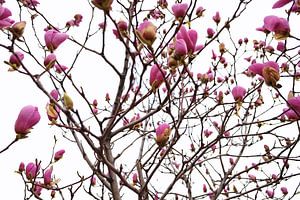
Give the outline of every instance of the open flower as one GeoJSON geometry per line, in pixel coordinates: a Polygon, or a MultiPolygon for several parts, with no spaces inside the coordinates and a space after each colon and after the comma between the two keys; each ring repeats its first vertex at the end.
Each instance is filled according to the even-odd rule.
{"type": "Polygon", "coordinates": [[[177,3],[173,5],[172,8],[173,13],[177,20],[181,21],[184,17],[185,16],[188,9],[188,4],[186,3],[177,3]]]}
{"type": "Polygon", "coordinates": [[[44,37],[47,48],[52,52],[56,49],[57,49],[59,45],[65,41],[68,37],[69,36],[65,33],[61,33],[55,30],[51,29],[46,32],[44,37]]]}
{"type": "Polygon", "coordinates": [[[198,35],[196,31],[192,29],[191,29],[187,31],[185,27],[183,26],[182,26],[176,36],[176,39],[179,40],[179,39],[183,39],[186,44],[188,52],[188,53],[192,54],[196,51],[200,50],[203,46],[201,45],[196,46],[197,41],[197,37],[198,35]]]}
{"type": "Polygon", "coordinates": [[[267,16],[264,19],[264,23],[263,27],[259,28],[256,29],[267,33],[270,32],[274,32],[274,36],[276,40],[285,40],[290,34],[290,27],[288,21],[284,18],[282,18],[273,15],[267,16]]]}
{"type": "Polygon", "coordinates": [[[159,125],[156,129],[156,143],[161,147],[165,146],[169,138],[171,131],[169,124],[165,123],[163,123],[159,125]]]}
{"type": "Polygon", "coordinates": [[[0,6],[0,29],[10,27],[14,22],[14,20],[12,20],[9,18],[12,14],[10,10],[7,8],[0,6]]]}
{"type": "Polygon", "coordinates": [[[28,134],[33,127],[35,125],[39,122],[40,118],[40,115],[38,111],[38,108],[34,106],[29,105],[22,108],[15,123],[15,131],[16,133],[24,136],[24,135],[28,134]]]}
{"type": "Polygon", "coordinates": [[[280,78],[279,70],[279,66],[276,62],[270,61],[263,63],[254,63],[250,66],[249,66],[248,70],[255,75],[257,74],[263,77],[267,85],[275,87],[277,82],[280,78]]]}
{"type": "Polygon", "coordinates": [[[136,31],[138,37],[140,41],[148,46],[151,46],[154,42],[156,38],[156,31],[157,27],[153,25],[154,24],[149,21],[145,20],[144,22],[139,25],[137,30],[136,31]]]}
{"type": "Polygon", "coordinates": [[[164,82],[164,78],[166,73],[165,70],[161,69],[158,65],[154,64],[151,69],[150,74],[150,84],[152,88],[153,91],[154,89],[154,91],[164,82]]]}
{"type": "Polygon", "coordinates": [[[182,39],[178,39],[177,41],[176,39],[175,46],[175,56],[179,56],[180,57],[185,56],[188,52],[187,46],[185,41],[182,39]]]}

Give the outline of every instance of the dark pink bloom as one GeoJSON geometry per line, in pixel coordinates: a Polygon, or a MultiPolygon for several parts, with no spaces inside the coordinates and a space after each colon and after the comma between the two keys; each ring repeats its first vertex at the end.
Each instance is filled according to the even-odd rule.
{"type": "Polygon", "coordinates": [[[46,32],[44,37],[47,48],[52,52],[56,49],[57,49],[59,45],[65,41],[67,38],[68,40],[68,35],[64,33],[61,33],[57,31],[52,29],[53,30],[49,30],[46,32]]]}
{"type": "Polygon", "coordinates": [[[278,72],[279,72],[279,66],[276,62],[270,61],[269,61],[265,63],[260,64],[262,63],[255,63],[250,66],[249,66],[248,70],[252,72],[254,75],[259,74],[257,75],[263,76],[263,71],[266,67],[270,67],[274,69],[278,72]]]}
{"type": "Polygon", "coordinates": [[[147,20],[146,20],[139,24],[137,31],[136,29],[136,32],[138,37],[140,41],[147,45],[147,46],[151,46],[154,42],[156,38],[156,33],[157,27],[153,25],[153,23],[147,20]]]}
{"type": "Polygon", "coordinates": [[[15,21],[8,18],[12,15],[12,14],[10,10],[7,8],[0,6],[0,29],[10,27],[14,22],[15,21]]]}
{"type": "Polygon", "coordinates": [[[40,3],[36,0],[21,0],[21,1],[25,7],[27,7],[31,9],[32,9],[38,5],[40,3]]]}
{"type": "Polygon", "coordinates": [[[207,191],[207,187],[206,184],[203,184],[202,188],[204,193],[208,192],[207,191]]]}
{"type": "Polygon", "coordinates": [[[186,44],[184,40],[182,39],[178,39],[177,41],[176,39],[175,46],[175,55],[180,56],[185,56],[188,52],[186,44]]]}
{"type": "Polygon", "coordinates": [[[283,110],[283,114],[281,115],[281,119],[283,119],[284,121],[285,117],[283,116],[285,116],[290,120],[295,120],[299,119],[299,118],[295,111],[291,109],[287,108],[284,108],[283,110]]]}
{"type": "Polygon", "coordinates": [[[266,32],[266,33],[270,32],[274,32],[274,35],[275,39],[279,40],[283,40],[287,38],[290,34],[290,27],[288,22],[285,18],[281,18],[273,15],[269,15],[271,16],[266,16],[264,19],[264,23],[263,27],[257,29],[257,30],[266,32]]]}
{"type": "Polygon", "coordinates": [[[256,182],[256,176],[252,175],[253,174],[248,174],[249,180],[255,182],[256,182]]]}
{"type": "Polygon", "coordinates": [[[94,176],[92,176],[90,180],[91,185],[94,186],[96,185],[96,177],[94,176]]]}
{"type": "Polygon", "coordinates": [[[63,156],[65,152],[65,150],[63,149],[58,151],[57,151],[54,156],[54,160],[56,161],[60,160],[63,156]]]}
{"type": "Polygon", "coordinates": [[[217,11],[215,15],[213,16],[213,20],[214,20],[216,24],[220,24],[219,23],[221,19],[219,12],[217,11]]]}
{"type": "Polygon", "coordinates": [[[59,97],[59,93],[58,90],[54,89],[50,92],[50,96],[57,101],[58,101],[59,97]]]}
{"type": "Polygon", "coordinates": [[[283,52],[285,50],[285,46],[284,42],[278,42],[276,49],[281,52],[283,52]]]}
{"type": "Polygon", "coordinates": [[[51,166],[50,168],[45,171],[44,176],[44,184],[47,185],[51,185],[52,179],[52,175],[53,167],[51,166]]]}
{"type": "Polygon", "coordinates": [[[275,9],[276,8],[280,8],[288,4],[289,3],[294,1],[295,2],[295,6],[299,7],[300,5],[300,1],[298,0],[279,0],[276,2],[275,3],[272,8],[275,9]]]}
{"type": "Polygon", "coordinates": [[[39,182],[35,183],[34,186],[33,191],[36,196],[40,196],[41,194],[41,192],[43,188],[41,183],[39,182]]]}
{"type": "Polygon", "coordinates": [[[288,189],[286,187],[282,187],[280,188],[282,193],[284,194],[282,195],[287,195],[288,193],[288,189]]]}
{"type": "Polygon", "coordinates": [[[212,28],[208,28],[207,31],[207,36],[208,38],[212,38],[214,36],[215,32],[212,28]]]}
{"type": "Polygon", "coordinates": [[[184,18],[187,12],[188,8],[188,4],[186,3],[177,3],[173,5],[172,8],[173,13],[176,18],[176,19],[181,20],[184,18]]]}
{"type": "Polygon", "coordinates": [[[300,96],[296,96],[298,97],[293,97],[287,100],[288,104],[288,107],[299,115],[300,115],[300,96]]]}
{"type": "Polygon", "coordinates": [[[163,123],[159,125],[156,129],[156,141],[158,145],[162,147],[163,146],[165,146],[169,138],[169,136],[171,132],[171,130],[169,124],[165,123],[163,123]]]}
{"type": "Polygon", "coordinates": [[[234,98],[235,101],[241,101],[244,97],[246,93],[246,89],[243,87],[239,86],[235,86],[232,90],[232,94],[234,98]]]}
{"type": "Polygon", "coordinates": [[[196,15],[199,17],[203,16],[203,12],[206,10],[201,6],[199,6],[196,10],[196,15]]]}
{"type": "Polygon", "coordinates": [[[19,165],[18,171],[21,172],[23,172],[25,170],[25,166],[24,162],[21,162],[19,165]]]}
{"type": "Polygon", "coordinates": [[[40,118],[40,115],[38,111],[38,108],[30,105],[29,105],[22,108],[15,123],[15,132],[18,134],[24,135],[28,134],[33,127],[35,125],[39,122],[40,118]]]}
{"type": "Polygon", "coordinates": [[[138,182],[138,177],[137,173],[133,173],[132,178],[133,183],[135,186],[138,182]]]}
{"type": "Polygon", "coordinates": [[[74,19],[70,20],[66,23],[66,26],[79,26],[82,21],[82,17],[83,18],[81,14],[76,14],[74,17],[74,19]]]}
{"type": "Polygon", "coordinates": [[[36,164],[32,162],[31,162],[27,164],[25,174],[26,174],[26,178],[29,180],[31,180],[35,178],[39,170],[39,166],[36,164]]]}
{"type": "Polygon", "coordinates": [[[182,26],[176,36],[177,40],[182,39],[185,41],[187,48],[189,53],[192,54],[196,51],[200,50],[203,46],[201,45],[196,46],[198,34],[197,33],[195,30],[191,29],[187,31],[185,27],[183,26],[182,26]]]}
{"type": "Polygon", "coordinates": [[[126,22],[122,20],[120,20],[117,24],[118,28],[120,32],[126,32],[128,28],[128,26],[127,22],[126,22]]]}
{"type": "Polygon", "coordinates": [[[162,7],[163,8],[167,8],[168,7],[168,3],[167,0],[158,0],[158,5],[162,7]]]}
{"type": "Polygon", "coordinates": [[[164,76],[165,78],[166,71],[158,66],[159,65],[154,64],[151,69],[150,74],[150,84],[153,90],[157,89],[164,81],[164,76]]]}
{"type": "Polygon", "coordinates": [[[16,52],[10,56],[9,61],[9,65],[13,68],[10,70],[15,70],[19,68],[21,65],[22,61],[24,58],[24,54],[21,52],[16,52]]]}
{"type": "Polygon", "coordinates": [[[45,69],[49,69],[53,67],[56,61],[56,55],[54,53],[50,53],[52,54],[47,55],[45,59],[44,60],[44,66],[47,68],[45,69]]]}
{"type": "Polygon", "coordinates": [[[266,189],[266,192],[268,196],[268,198],[273,198],[274,196],[274,190],[272,190],[268,189],[267,191],[266,189]]]}

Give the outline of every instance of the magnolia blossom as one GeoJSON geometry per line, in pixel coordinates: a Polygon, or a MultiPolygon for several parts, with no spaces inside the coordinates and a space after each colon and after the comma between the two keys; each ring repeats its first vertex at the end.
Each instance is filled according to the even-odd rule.
{"type": "Polygon", "coordinates": [[[39,166],[36,164],[32,162],[31,162],[26,165],[25,175],[26,173],[26,178],[29,180],[31,180],[35,178],[39,170],[39,166]]]}
{"type": "Polygon", "coordinates": [[[157,27],[153,25],[153,23],[147,20],[146,20],[140,24],[139,25],[137,30],[136,31],[138,37],[140,41],[148,46],[151,46],[155,40],[156,38],[156,31],[157,27]]]}
{"type": "Polygon", "coordinates": [[[18,69],[21,65],[22,61],[24,58],[24,54],[22,52],[18,52],[18,51],[16,52],[10,56],[9,61],[9,63],[8,63],[11,67],[12,68],[8,70],[11,71],[18,69]]]}
{"type": "Polygon", "coordinates": [[[27,7],[31,9],[32,9],[38,5],[40,3],[36,0],[21,0],[21,1],[25,7],[27,7]]]}
{"type": "Polygon", "coordinates": [[[276,8],[280,8],[288,4],[289,3],[294,1],[295,2],[294,6],[299,7],[300,7],[300,0],[279,0],[276,2],[275,3],[272,8],[274,9],[276,8]]]}
{"type": "Polygon", "coordinates": [[[12,33],[15,38],[20,38],[23,34],[25,29],[26,23],[25,21],[19,21],[21,22],[17,22],[9,29],[12,33]]]}
{"type": "Polygon", "coordinates": [[[65,33],[61,33],[55,30],[52,29],[47,31],[46,32],[44,37],[47,48],[52,52],[56,49],[57,49],[59,45],[65,41],[67,38],[68,40],[68,35],[65,33]]]}
{"type": "Polygon", "coordinates": [[[280,79],[279,69],[279,65],[275,62],[271,61],[269,61],[265,63],[254,63],[250,66],[249,66],[248,70],[255,75],[257,74],[263,77],[265,81],[266,84],[270,86],[276,86],[277,81],[280,79]]]}
{"type": "Polygon", "coordinates": [[[185,56],[188,52],[187,46],[185,41],[182,39],[178,39],[177,41],[176,39],[175,46],[175,56],[185,56]]]}
{"type": "Polygon", "coordinates": [[[284,194],[282,195],[287,195],[288,193],[288,189],[286,187],[282,187],[280,188],[282,193],[284,194]]]}
{"type": "Polygon", "coordinates": [[[214,20],[216,24],[220,24],[219,23],[221,20],[220,13],[217,11],[215,15],[213,16],[213,20],[214,20]]]}
{"type": "Polygon", "coordinates": [[[24,135],[28,134],[32,128],[32,127],[38,123],[40,119],[40,115],[38,111],[38,108],[30,105],[29,105],[22,108],[15,123],[15,131],[17,134],[24,135]]]}
{"type": "Polygon", "coordinates": [[[274,196],[274,190],[269,189],[267,190],[266,191],[267,195],[269,198],[273,198],[274,196]]]}
{"type": "Polygon", "coordinates": [[[232,90],[232,94],[234,98],[235,101],[241,101],[244,97],[246,93],[246,89],[243,87],[239,86],[235,86],[232,90]]]}
{"type": "Polygon", "coordinates": [[[52,179],[52,175],[53,167],[51,166],[50,168],[45,171],[44,176],[44,185],[51,185],[52,179]]]}
{"type": "Polygon", "coordinates": [[[188,5],[187,3],[177,3],[173,5],[172,8],[173,13],[176,18],[176,19],[181,20],[183,19],[186,14],[187,11],[189,6],[188,5]]]}
{"type": "Polygon", "coordinates": [[[63,156],[65,152],[65,150],[64,149],[57,151],[54,155],[54,160],[56,161],[60,160],[63,156]]]}
{"type": "Polygon", "coordinates": [[[191,29],[187,31],[185,27],[183,26],[182,26],[176,36],[177,41],[178,40],[181,39],[185,42],[187,47],[188,53],[192,54],[196,51],[200,50],[203,46],[201,45],[196,45],[197,43],[197,39],[198,35],[196,31],[192,29],[191,29]]]}
{"type": "Polygon", "coordinates": [[[165,78],[166,71],[159,67],[158,65],[154,64],[151,69],[150,74],[150,84],[153,90],[157,89],[164,81],[164,76],[165,78]]]}
{"type": "Polygon", "coordinates": [[[76,14],[74,17],[74,19],[70,20],[66,23],[66,26],[79,26],[82,21],[82,17],[83,18],[81,14],[76,14]]]}
{"type": "Polygon", "coordinates": [[[14,20],[12,20],[9,18],[12,14],[10,10],[7,8],[0,6],[0,29],[9,27],[10,26],[14,23],[14,20]]]}
{"type": "Polygon", "coordinates": [[[296,96],[298,97],[292,97],[287,100],[288,106],[290,108],[299,115],[300,115],[300,96],[296,96]]]}
{"type": "Polygon", "coordinates": [[[199,17],[203,16],[203,14],[205,10],[202,6],[199,6],[196,10],[196,15],[199,17]]]}
{"type": "Polygon", "coordinates": [[[264,19],[264,23],[263,27],[259,28],[256,29],[267,33],[270,32],[274,32],[274,35],[275,39],[279,40],[283,40],[287,38],[290,34],[290,27],[288,21],[284,18],[282,18],[273,15],[267,16],[264,19]]]}
{"type": "Polygon", "coordinates": [[[156,129],[156,143],[161,147],[165,146],[169,138],[169,136],[171,132],[171,130],[169,124],[165,123],[163,123],[159,125],[156,129]]]}
{"type": "Polygon", "coordinates": [[[52,54],[47,55],[45,59],[44,60],[44,66],[45,66],[47,70],[53,67],[56,61],[56,55],[54,53],[50,53],[52,54]]]}

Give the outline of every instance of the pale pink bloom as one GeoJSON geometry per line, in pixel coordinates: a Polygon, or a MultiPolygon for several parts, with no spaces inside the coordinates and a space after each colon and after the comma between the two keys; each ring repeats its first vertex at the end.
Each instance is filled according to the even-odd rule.
{"type": "Polygon", "coordinates": [[[281,116],[283,120],[285,119],[284,116],[285,116],[290,120],[295,120],[299,119],[299,118],[295,111],[289,108],[285,108],[284,107],[283,112],[282,116],[281,116]]]}
{"type": "Polygon", "coordinates": [[[167,8],[168,7],[168,3],[167,0],[158,0],[158,5],[162,7],[163,8],[167,8]]]}
{"type": "Polygon", "coordinates": [[[56,64],[54,66],[56,70],[55,71],[60,74],[61,73],[67,70],[69,68],[64,65],[56,64]]]}
{"type": "Polygon", "coordinates": [[[169,137],[171,130],[169,124],[165,123],[160,124],[155,130],[156,134],[156,141],[159,146],[165,146],[169,138],[169,137]]]}
{"type": "Polygon", "coordinates": [[[25,174],[26,174],[26,178],[29,180],[35,179],[35,177],[36,177],[39,170],[39,166],[36,164],[32,162],[31,162],[26,165],[26,169],[25,174]]]}
{"type": "Polygon", "coordinates": [[[282,195],[287,195],[288,193],[288,189],[286,187],[282,187],[280,188],[282,193],[284,194],[282,195]]]}
{"type": "Polygon", "coordinates": [[[50,168],[45,171],[44,176],[44,184],[47,185],[51,185],[52,181],[52,175],[53,167],[51,166],[50,168]]]}
{"type": "Polygon", "coordinates": [[[203,48],[203,46],[201,45],[196,45],[197,43],[198,34],[197,33],[195,30],[191,29],[187,31],[185,27],[183,26],[182,26],[176,36],[177,40],[182,39],[185,41],[188,51],[188,53],[193,54],[194,52],[199,50],[203,48]]]}
{"type": "Polygon", "coordinates": [[[60,160],[63,156],[65,152],[65,150],[63,149],[58,151],[57,151],[54,156],[54,160],[56,161],[60,160]]]}
{"type": "Polygon", "coordinates": [[[12,20],[9,18],[12,14],[10,10],[8,8],[0,6],[0,29],[10,27],[14,22],[14,20],[12,20]]]}
{"type": "Polygon", "coordinates": [[[253,174],[248,174],[249,180],[255,182],[256,182],[256,176],[252,175],[253,174]]]}
{"type": "Polygon", "coordinates": [[[98,24],[98,25],[100,29],[104,29],[106,27],[105,22],[102,22],[98,24]]]}
{"type": "Polygon", "coordinates": [[[47,55],[45,59],[44,60],[44,66],[47,68],[45,69],[49,69],[53,67],[56,61],[56,55],[54,53],[50,53],[52,54],[47,55]]]}
{"type": "Polygon", "coordinates": [[[177,41],[176,39],[175,46],[175,55],[180,56],[184,56],[188,53],[187,46],[184,40],[182,39],[178,39],[177,41]]]}
{"type": "Polygon", "coordinates": [[[15,123],[15,132],[18,134],[24,135],[28,134],[33,127],[35,125],[39,122],[40,118],[41,118],[37,107],[30,105],[29,105],[22,108],[15,123]]]}
{"type": "Polygon", "coordinates": [[[182,20],[182,18],[186,15],[188,8],[188,4],[186,3],[177,3],[173,5],[172,8],[173,13],[176,18],[176,19],[181,20],[182,20]]]}
{"type": "Polygon", "coordinates": [[[274,196],[274,190],[269,189],[267,190],[266,191],[266,192],[268,196],[268,198],[273,198],[274,196]]]}
{"type": "Polygon", "coordinates": [[[57,49],[59,45],[63,43],[69,36],[65,33],[61,33],[55,30],[52,29],[47,31],[46,32],[44,36],[45,42],[48,49],[52,52],[56,49],[57,49]]]}
{"type": "Polygon", "coordinates": [[[217,11],[215,15],[214,14],[213,19],[217,25],[218,23],[219,25],[220,19],[221,21],[220,13],[217,11]]]}
{"type": "Polygon", "coordinates": [[[246,93],[246,89],[243,87],[239,86],[235,86],[232,90],[232,94],[234,98],[235,101],[241,101],[244,97],[246,93]]]}
{"type": "Polygon", "coordinates": [[[17,67],[21,66],[22,61],[24,58],[24,54],[21,52],[15,52],[15,53],[11,55],[9,59],[9,63],[13,68],[14,69],[19,68],[17,67]]]}
{"type": "Polygon", "coordinates": [[[151,86],[153,90],[157,89],[164,81],[164,78],[166,74],[166,71],[159,67],[158,65],[154,64],[151,69],[150,73],[150,77],[149,81],[151,86]]]}
{"type": "Polygon", "coordinates": [[[147,20],[146,20],[139,24],[137,31],[136,29],[136,32],[138,37],[140,41],[148,46],[151,46],[154,42],[156,38],[156,34],[157,28],[153,23],[147,20]]]}

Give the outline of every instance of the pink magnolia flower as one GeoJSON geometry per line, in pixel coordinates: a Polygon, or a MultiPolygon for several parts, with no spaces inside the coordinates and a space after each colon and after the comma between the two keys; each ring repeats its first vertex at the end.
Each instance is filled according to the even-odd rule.
{"type": "Polygon", "coordinates": [[[35,183],[34,186],[33,191],[36,196],[40,196],[41,194],[41,192],[43,188],[41,183],[39,182],[35,183]]]}
{"type": "Polygon", "coordinates": [[[208,28],[207,31],[207,36],[208,38],[212,38],[214,36],[215,32],[212,28],[208,28]]]}
{"type": "Polygon", "coordinates": [[[21,0],[21,1],[25,7],[27,7],[31,9],[32,9],[38,5],[40,3],[36,0],[21,0]]]}
{"type": "Polygon", "coordinates": [[[15,52],[15,53],[11,55],[9,59],[9,63],[8,63],[11,67],[12,68],[8,70],[11,71],[18,69],[21,65],[22,61],[24,58],[24,54],[21,52],[15,52]]]}
{"type": "Polygon", "coordinates": [[[55,30],[52,29],[47,31],[46,32],[44,36],[45,42],[48,49],[52,52],[56,49],[57,49],[59,45],[63,43],[69,36],[65,33],[61,33],[55,30]]]}
{"type": "Polygon", "coordinates": [[[156,38],[156,31],[157,27],[153,25],[153,23],[147,20],[146,20],[139,24],[137,31],[136,29],[136,32],[138,37],[140,41],[148,46],[151,46],[154,42],[156,38]]]}
{"type": "Polygon", "coordinates": [[[68,69],[69,68],[64,65],[56,64],[54,65],[55,71],[59,74],[60,74],[68,69]]]}
{"type": "Polygon", "coordinates": [[[82,21],[82,17],[83,18],[81,14],[76,14],[74,17],[74,19],[70,20],[66,23],[66,26],[70,26],[68,27],[73,26],[79,26],[82,21]]]}
{"type": "Polygon", "coordinates": [[[290,27],[288,22],[285,18],[281,18],[273,15],[269,15],[271,16],[266,16],[264,19],[264,23],[263,27],[259,28],[257,28],[257,30],[266,32],[266,33],[270,32],[274,32],[274,35],[275,39],[279,40],[283,40],[287,38],[290,34],[290,27]]]}
{"type": "Polygon", "coordinates": [[[92,0],[93,5],[102,10],[106,12],[109,12],[107,11],[111,10],[111,6],[113,2],[113,0],[92,0]]]}
{"type": "Polygon", "coordinates": [[[285,50],[285,46],[284,42],[278,42],[276,49],[281,52],[283,52],[285,50]]]}
{"type": "Polygon", "coordinates": [[[202,6],[199,6],[196,10],[196,15],[199,17],[203,16],[203,14],[205,10],[202,6]]]}
{"type": "Polygon", "coordinates": [[[36,164],[32,162],[31,162],[26,165],[25,175],[26,173],[26,178],[29,180],[35,179],[35,177],[36,177],[39,170],[39,166],[36,164]]]}
{"type": "Polygon", "coordinates": [[[136,185],[138,182],[138,177],[137,173],[133,173],[132,177],[133,185],[136,185]]]}
{"type": "Polygon", "coordinates": [[[287,100],[288,104],[288,107],[295,112],[299,115],[300,115],[300,96],[296,96],[298,97],[292,97],[287,100]]]}
{"type": "Polygon", "coordinates": [[[54,156],[54,160],[56,161],[60,160],[63,156],[65,152],[65,150],[63,149],[58,151],[57,151],[54,156]]]}
{"type": "Polygon", "coordinates": [[[235,101],[242,101],[242,100],[244,97],[246,93],[246,89],[243,87],[239,86],[235,86],[232,90],[232,94],[234,98],[235,101]]]}
{"type": "Polygon", "coordinates": [[[94,176],[92,176],[90,180],[91,185],[94,186],[96,185],[96,177],[94,176]]]}
{"type": "Polygon", "coordinates": [[[58,101],[59,97],[59,93],[58,90],[54,89],[50,92],[51,97],[57,101],[58,101]]]}
{"type": "Polygon", "coordinates": [[[150,74],[150,79],[149,81],[151,86],[154,91],[164,82],[164,78],[166,74],[166,71],[159,67],[158,65],[154,64],[151,69],[150,74]]]}
{"type": "Polygon", "coordinates": [[[185,16],[187,12],[188,8],[189,7],[187,3],[177,3],[173,5],[172,8],[173,13],[177,20],[182,20],[185,16]]]}
{"type": "Polygon", "coordinates": [[[256,176],[251,174],[248,174],[249,180],[255,182],[256,182],[256,176]]]}
{"type": "Polygon", "coordinates": [[[182,39],[178,39],[177,41],[176,39],[175,46],[175,56],[179,56],[180,57],[185,56],[188,52],[187,46],[184,40],[182,39]]]}
{"type": "Polygon", "coordinates": [[[10,10],[7,8],[0,6],[0,29],[10,27],[14,22],[15,21],[8,18],[12,15],[12,14],[10,10]]]}
{"type": "Polygon", "coordinates": [[[21,162],[19,165],[18,171],[21,172],[23,172],[25,170],[25,166],[24,162],[21,162]]]}
{"type": "Polygon", "coordinates": [[[47,55],[45,59],[44,60],[44,66],[45,66],[47,70],[53,67],[56,61],[56,55],[54,53],[50,53],[52,54],[47,55]]]}
{"type": "Polygon", "coordinates": [[[273,198],[274,196],[274,190],[269,189],[267,190],[266,191],[268,198],[273,198]]]}
{"type": "Polygon", "coordinates": [[[282,193],[284,194],[282,195],[287,195],[288,193],[288,189],[286,187],[282,187],[280,188],[282,193]]]}
{"type": "Polygon", "coordinates": [[[197,51],[204,47],[201,45],[196,45],[197,41],[198,34],[197,33],[195,30],[191,29],[187,31],[185,27],[183,26],[182,26],[176,36],[176,38],[177,40],[182,39],[185,41],[188,51],[188,53],[192,54],[196,51],[197,51]]]}
{"type": "Polygon", "coordinates": [[[52,179],[52,175],[53,167],[51,166],[50,168],[45,171],[44,176],[44,185],[51,185],[52,179]]]}
{"type": "Polygon", "coordinates": [[[283,119],[284,121],[285,117],[283,116],[285,116],[290,120],[295,120],[299,119],[298,115],[297,114],[294,110],[288,108],[284,108],[283,110],[283,114],[281,115],[281,119],[283,119]]]}
{"type": "Polygon", "coordinates": [[[217,25],[218,23],[219,25],[220,19],[221,21],[220,13],[217,11],[215,15],[214,14],[213,19],[217,25]]]}
{"type": "Polygon", "coordinates": [[[29,105],[22,108],[15,123],[15,131],[17,134],[24,135],[28,134],[33,127],[35,125],[39,122],[40,118],[40,115],[38,111],[38,108],[34,106],[29,105]]]}
{"type": "Polygon", "coordinates": [[[169,138],[169,136],[171,132],[171,130],[169,124],[165,123],[163,123],[159,125],[156,129],[156,143],[161,147],[165,146],[169,138]]]}
{"type": "Polygon", "coordinates": [[[280,8],[284,6],[289,3],[294,1],[295,2],[295,6],[296,6],[300,7],[300,1],[298,0],[279,0],[276,2],[275,3],[272,8],[275,9],[276,8],[280,8]]]}

